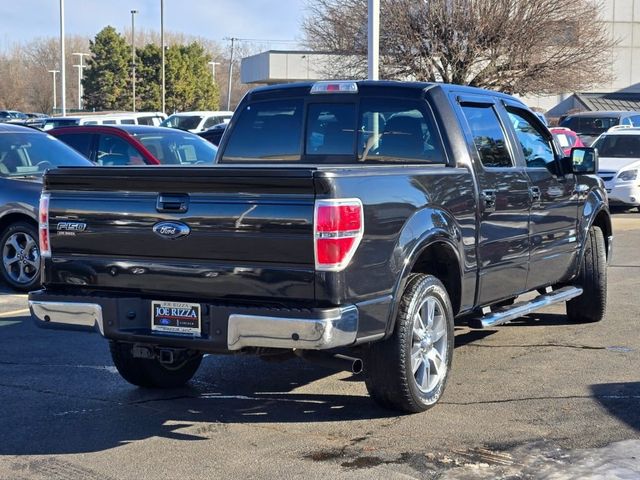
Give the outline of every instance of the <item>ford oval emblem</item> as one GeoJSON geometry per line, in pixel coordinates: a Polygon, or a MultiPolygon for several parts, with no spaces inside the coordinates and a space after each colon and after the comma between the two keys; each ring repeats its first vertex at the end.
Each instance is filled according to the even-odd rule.
{"type": "Polygon", "coordinates": [[[189,235],[191,230],[186,224],[180,222],[167,221],[161,222],[154,225],[153,230],[156,234],[163,238],[172,240],[180,238],[189,235]]]}

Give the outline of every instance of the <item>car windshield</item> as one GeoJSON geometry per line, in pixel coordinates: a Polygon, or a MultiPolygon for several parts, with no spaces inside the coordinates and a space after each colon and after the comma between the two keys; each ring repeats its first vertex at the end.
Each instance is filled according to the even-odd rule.
{"type": "Polygon", "coordinates": [[[577,116],[564,119],[559,126],[568,128],[579,134],[594,135],[598,135],[606,131],[610,128],[619,124],[621,120],[617,117],[591,116],[577,116]]]}
{"type": "Polygon", "coordinates": [[[214,162],[217,152],[217,147],[205,140],[193,134],[183,133],[169,131],[160,133],[139,133],[133,134],[161,164],[168,165],[182,165],[211,164],[214,162]]]}
{"type": "Polygon", "coordinates": [[[200,123],[202,121],[203,117],[199,115],[172,115],[161,123],[161,126],[186,130],[196,129],[200,123]]]}
{"type": "Polygon", "coordinates": [[[68,146],[51,136],[40,133],[0,133],[0,177],[41,176],[47,169],[60,166],[89,166],[93,164],[68,146]]]}
{"type": "Polygon", "coordinates": [[[592,146],[598,149],[598,153],[602,157],[635,158],[640,158],[640,135],[606,135],[599,138],[592,146]]]}

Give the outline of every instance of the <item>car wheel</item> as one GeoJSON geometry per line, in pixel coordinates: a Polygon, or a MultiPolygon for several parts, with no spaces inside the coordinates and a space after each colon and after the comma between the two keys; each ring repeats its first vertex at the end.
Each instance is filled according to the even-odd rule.
{"type": "Polygon", "coordinates": [[[576,283],[584,289],[582,294],[566,303],[567,316],[570,321],[576,323],[587,323],[601,321],[606,312],[607,294],[607,280],[606,247],[602,230],[594,225],[587,234],[585,251],[576,283]]]}
{"type": "Polygon", "coordinates": [[[454,343],[454,320],[452,307],[446,289],[440,281],[432,275],[415,274],[410,277],[401,299],[394,334],[386,340],[372,344],[366,356],[365,370],[366,374],[365,381],[369,393],[374,400],[384,407],[412,413],[425,411],[435,405],[443,393],[451,366],[454,343]]]}
{"type": "Polygon", "coordinates": [[[174,363],[169,365],[161,363],[158,359],[137,358],[132,355],[132,344],[120,342],[110,341],[110,349],[113,362],[120,375],[128,382],[137,386],[151,388],[177,388],[183,386],[194,376],[200,365],[203,355],[199,354],[186,358],[179,359],[174,363]]]}
{"type": "Polygon", "coordinates": [[[28,222],[15,222],[5,229],[0,238],[0,251],[2,258],[0,265],[0,272],[5,281],[13,288],[20,291],[28,291],[36,289],[40,284],[40,274],[41,270],[37,228],[28,222]]]}

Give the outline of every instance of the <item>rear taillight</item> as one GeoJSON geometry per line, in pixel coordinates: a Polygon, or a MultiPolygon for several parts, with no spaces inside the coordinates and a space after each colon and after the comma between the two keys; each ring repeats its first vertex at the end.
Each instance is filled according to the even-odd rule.
{"type": "Polygon", "coordinates": [[[41,257],[50,257],[51,253],[49,231],[49,205],[50,195],[47,193],[43,193],[40,198],[39,209],[39,237],[40,253],[41,257]]]}
{"type": "Polygon", "coordinates": [[[336,199],[334,200],[318,200],[315,205],[314,224],[315,259],[315,269],[323,271],[341,271],[348,265],[358,247],[363,235],[364,227],[363,209],[362,202],[358,199],[336,199]]]}

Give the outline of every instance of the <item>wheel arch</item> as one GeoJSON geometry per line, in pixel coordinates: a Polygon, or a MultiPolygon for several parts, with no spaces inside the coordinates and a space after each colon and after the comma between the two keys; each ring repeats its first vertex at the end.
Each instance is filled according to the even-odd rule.
{"type": "Polygon", "coordinates": [[[23,211],[11,211],[6,213],[0,217],[0,235],[12,224],[21,221],[25,222],[30,223],[37,228],[38,226],[38,222],[36,217],[23,211]]]}
{"type": "Polygon", "coordinates": [[[459,251],[455,242],[443,231],[434,231],[417,246],[405,262],[405,266],[393,292],[392,306],[385,337],[391,336],[395,327],[396,319],[401,297],[410,276],[414,273],[432,274],[443,283],[449,295],[453,309],[454,316],[460,311],[462,292],[462,265],[459,251]]]}

